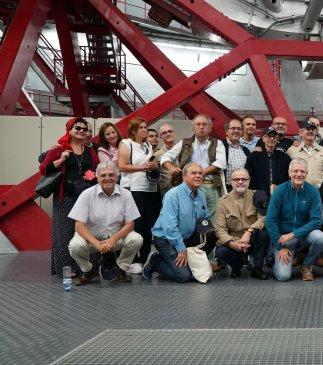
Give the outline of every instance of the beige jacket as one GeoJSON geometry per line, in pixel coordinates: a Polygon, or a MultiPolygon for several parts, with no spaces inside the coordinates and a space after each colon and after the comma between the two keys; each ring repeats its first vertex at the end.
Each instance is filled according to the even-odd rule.
{"type": "Polygon", "coordinates": [[[218,239],[217,245],[225,245],[228,241],[240,239],[245,231],[249,228],[259,229],[260,230],[264,228],[264,217],[259,214],[253,204],[253,197],[254,191],[247,189],[244,199],[242,212],[241,214],[239,208],[240,204],[236,202],[238,201],[233,191],[219,199],[215,221],[215,232],[218,239]]]}
{"type": "Polygon", "coordinates": [[[304,143],[303,142],[297,147],[291,146],[287,151],[288,155],[292,158],[302,158],[307,161],[308,167],[308,174],[306,180],[309,183],[319,188],[323,181],[323,147],[315,143],[314,147],[315,151],[310,156],[304,148],[304,143]]]}

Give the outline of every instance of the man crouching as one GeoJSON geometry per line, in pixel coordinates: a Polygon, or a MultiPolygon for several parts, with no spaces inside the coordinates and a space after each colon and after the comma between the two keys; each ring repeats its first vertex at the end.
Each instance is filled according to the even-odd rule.
{"type": "Polygon", "coordinates": [[[75,220],[75,234],[69,245],[69,250],[71,255],[82,270],[82,275],[76,280],[76,285],[84,285],[90,282],[95,275],[95,268],[89,260],[89,252],[99,251],[103,254],[121,250],[120,254],[116,261],[116,273],[110,277],[118,282],[128,282],[133,279],[125,273],[132,263],[135,256],[142,244],[142,237],[137,233],[133,231],[134,225],[134,220],[140,216],[139,212],[130,192],[116,184],[118,178],[119,172],[115,164],[109,161],[100,163],[97,167],[96,172],[98,184],[84,191],[79,197],[71,211],[68,217],[75,220]]]}
{"type": "Polygon", "coordinates": [[[241,168],[233,171],[231,175],[232,191],[220,199],[215,221],[215,232],[218,239],[217,243],[219,246],[216,251],[216,257],[228,264],[232,269],[230,277],[235,278],[241,276],[241,269],[249,253],[253,258],[253,266],[251,269],[251,276],[258,279],[263,280],[267,279],[267,275],[262,270],[265,253],[269,243],[269,238],[264,227],[264,216],[265,212],[258,213],[254,204],[254,191],[248,189],[250,180],[249,174],[246,169],[241,168]]]}

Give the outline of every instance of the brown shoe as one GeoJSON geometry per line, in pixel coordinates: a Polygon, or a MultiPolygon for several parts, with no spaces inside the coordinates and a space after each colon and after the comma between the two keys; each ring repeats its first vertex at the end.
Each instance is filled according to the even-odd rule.
{"type": "Polygon", "coordinates": [[[118,267],[117,268],[117,274],[116,281],[119,282],[130,282],[132,281],[132,277],[126,274],[125,271],[118,267]]]}
{"type": "Polygon", "coordinates": [[[294,256],[292,264],[292,267],[296,267],[301,265],[304,259],[304,257],[302,256],[294,256]]]}
{"type": "Polygon", "coordinates": [[[75,285],[78,286],[82,286],[88,284],[96,275],[95,269],[93,265],[92,268],[89,272],[82,272],[82,274],[78,277],[76,278],[75,285]]]}
{"type": "Polygon", "coordinates": [[[303,281],[313,281],[313,277],[312,270],[311,266],[307,265],[302,265],[301,268],[302,277],[303,281]]]}
{"type": "Polygon", "coordinates": [[[315,264],[320,267],[323,267],[323,257],[318,257],[315,264]]]}

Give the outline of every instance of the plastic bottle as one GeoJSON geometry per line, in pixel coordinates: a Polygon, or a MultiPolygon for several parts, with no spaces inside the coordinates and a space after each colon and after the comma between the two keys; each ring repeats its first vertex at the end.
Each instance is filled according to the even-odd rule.
{"type": "Polygon", "coordinates": [[[70,292],[71,291],[72,283],[71,272],[71,268],[70,266],[66,266],[64,267],[63,268],[63,283],[64,289],[66,292],[70,292]]]}

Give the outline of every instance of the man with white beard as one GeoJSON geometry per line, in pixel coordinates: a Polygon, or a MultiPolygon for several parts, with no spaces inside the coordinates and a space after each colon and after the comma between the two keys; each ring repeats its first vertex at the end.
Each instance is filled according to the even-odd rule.
{"type": "Polygon", "coordinates": [[[229,265],[232,268],[230,277],[235,278],[240,276],[243,265],[249,255],[253,256],[253,266],[251,269],[251,276],[258,279],[263,280],[267,279],[267,275],[262,270],[264,258],[269,243],[269,239],[264,224],[264,218],[268,201],[267,194],[263,191],[259,191],[255,192],[248,189],[250,180],[249,172],[243,168],[233,170],[231,177],[232,191],[220,199],[216,213],[215,226],[215,232],[218,240],[216,254],[217,258],[229,265]]]}

